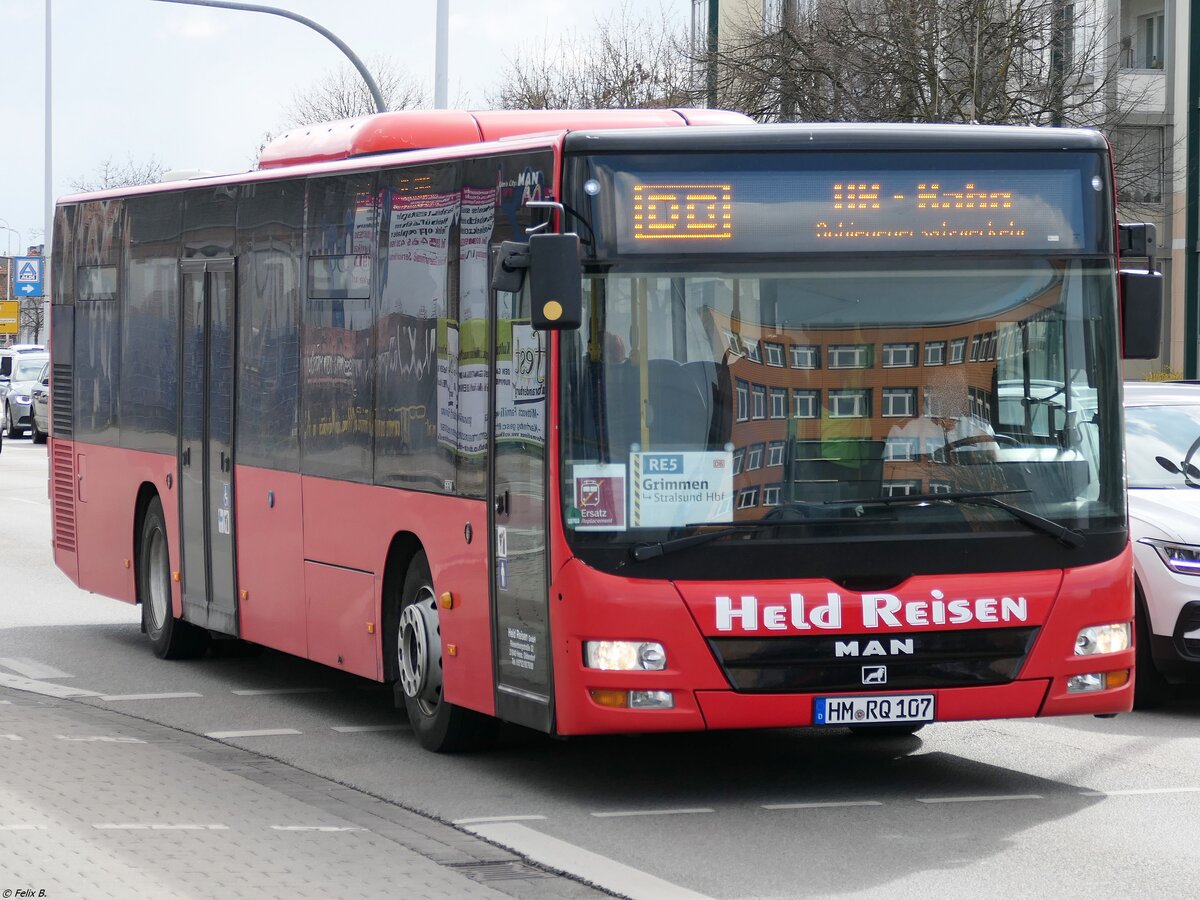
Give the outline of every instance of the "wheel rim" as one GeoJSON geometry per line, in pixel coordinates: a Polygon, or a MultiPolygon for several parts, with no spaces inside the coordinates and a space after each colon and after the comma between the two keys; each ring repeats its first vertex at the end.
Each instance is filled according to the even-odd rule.
{"type": "Polygon", "coordinates": [[[422,586],[414,601],[402,610],[398,627],[397,656],[401,687],[405,695],[415,701],[425,715],[433,715],[439,706],[442,692],[440,631],[438,624],[436,600],[431,586],[422,586]]]}
{"type": "Polygon", "coordinates": [[[147,586],[152,628],[156,631],[161,630],[165,623],[169,614],[170,586],[165,536],[160,528],[155,528],[149,536],[147,586]]]}

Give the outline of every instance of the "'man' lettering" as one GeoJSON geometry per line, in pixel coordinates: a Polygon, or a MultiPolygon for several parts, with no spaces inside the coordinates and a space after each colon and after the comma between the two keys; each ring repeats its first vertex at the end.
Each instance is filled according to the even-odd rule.
{"type": "Polygon", "coordinates": [[[914,639],[891,639],[886,649],[881,641],[872,640],[860,646],[860,642],[856,640],[835,642],[835,657],[856,657],[910,655],[914,654],[914,639]]]}

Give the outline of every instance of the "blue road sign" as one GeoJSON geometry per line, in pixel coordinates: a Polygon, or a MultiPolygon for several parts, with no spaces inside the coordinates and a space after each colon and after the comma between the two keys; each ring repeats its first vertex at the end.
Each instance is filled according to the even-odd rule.
{"type": "Polygon", "coordinates": [[[43,297],[43,257],[14,257],[13,262],[13,297],[22,299],[28,297],[43,297]]]}

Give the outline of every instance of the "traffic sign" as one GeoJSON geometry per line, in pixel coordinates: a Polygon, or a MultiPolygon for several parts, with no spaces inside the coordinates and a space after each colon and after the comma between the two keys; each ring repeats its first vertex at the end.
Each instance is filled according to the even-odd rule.
{"type": "Polygon", "coordinates": [[[0,334],[17,334],[19,331],[19,317],[20,301],[6,301],[0,301],[0,334]]]}
{"type": "Polygon", "coordinates": [[[13,262],[13,295],[18,298],[35,297],[43,297],[43,257],[14,257],[13,262]]]}

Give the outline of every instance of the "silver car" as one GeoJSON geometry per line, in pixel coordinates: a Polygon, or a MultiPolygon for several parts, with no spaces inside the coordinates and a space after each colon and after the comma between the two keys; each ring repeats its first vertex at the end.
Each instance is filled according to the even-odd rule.
{"type": "Polygon", "coordinates": [[[30,407],[32,390],[39,385],[40,373],[49,360],[49,355],[44,352],[28,352],[13,355],[12,368],[3,396],[3,405],[0,409],[0,424],[9,438],[21,437],[30,424],[30,407]]]}
{"type": "Polygon", "coordinates": [[[38,383],[31,392],[30,419],[30,430],[33,443],[38,444],[46,442],[49,430],[50,395],[50,365],[48,361],[43,367],[38,377],[38,383]]]}

